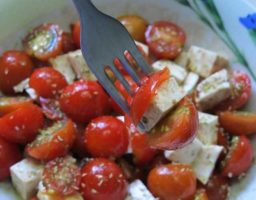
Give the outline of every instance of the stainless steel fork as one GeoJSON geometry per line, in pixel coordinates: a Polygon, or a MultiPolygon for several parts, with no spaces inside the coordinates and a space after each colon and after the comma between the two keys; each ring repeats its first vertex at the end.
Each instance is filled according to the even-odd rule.
{"type": "Polygon", "coordinates": [[[124,26],[116,19],[101,12],[94,6],[90,0],[73,0],[80,16],[81,28],[81,49],[84,57],[89,67],[94,74],[105,89],[118,104],[124,112],[130,114],[130,107],[120,93],[119,93],[114,84],[106,72],[106,68],[109,68],[131,96],[133,95],[130,86],[126,80],[115,65],[113,60],[118,59],[123,67],[136,83],[140,86],[140,79],[137,73],[123,54],[127,50],[134,59],[141,70],[145,75],[149,75],[152,71],[152,69],[144,59],[142,55],[138,50],[134,41],[124,26]]]}

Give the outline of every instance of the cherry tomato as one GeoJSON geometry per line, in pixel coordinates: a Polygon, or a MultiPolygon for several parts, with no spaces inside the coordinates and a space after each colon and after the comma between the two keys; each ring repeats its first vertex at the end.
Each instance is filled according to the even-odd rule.
{"type": "Polygon", "coordinates": [[[46,61],[61,54],[63,50],[63,44],[62,37],[63,32],[61,28],[58,25],[54,24],[49,24],[45,23],[35,28],[27,35],[23,41],[23,45],[26,52],[31,56],[43,61],[46,61]]]}
{"type": "Polygon", "coordinates": [[[84,199],[93,200],[121,200],[125,199],[126,194],[127,190],[127,183],[121,170],[116,164],[106,159],[95,159],[87,162],[82,169],[81,191],[83,195],[84,199]]]}
{"type": "Polygon", "coordinates": [[[33,64],[31,59],[30,58],[25,52],[14,50],[9,50],[11,51],[6,51],[0,58],[0,89],[3,93],[8,94],[13,94],[14,92],[13,87],[28,77],[29,77],[32,72],[33,68],[33,64]]]}
{"type": "Polygon", "coordinates": [[[101,116],[91,121],[87,127],[84,134],[84,138],[85,146],[89,153],[94,157],[119,157],[123,155],[127,150],[129,142],[129,134],[127,129],[124,123],[116,118],[111,116],[101,116]]]}
{"type": "Polygon", "coordinates": [[[63,157],[57,158],[47,163],[45,167],[44,166],[43,177],[43,183],[46,188],[47,189],[51,189],[63,195],[68,195],[76,193],[79,190],[81,178],[81,173],[80,168],[76,165],[75,161],[76,160],[71,157],[66,156],[68,157],[63,157]]]}
{"type": "Polygon", "coordinates": [[[228,99],[226,100],[216,107],[216,110],[234,110],[238,109],[242,107],[248,102],[250,98],[252,93],[252,89],[251,80],[248,74],[245,73],[240,71],[233,71],[231,80],[232,88],[232,96],[228,99]]]}
{"type": "Polygon", "coordinates": [[[20,160],[22,159],[22,155],[18,147],[14,144],[12,144],[6,141],[0,137],[0,181],[2,181],[10,176],[10,173],[9,168],[14,164],[20,160]]]}
{"type": "Polygon", "coordinates": [[[58,157],[66,155],[69,150],[71,147],[75,139],[76,129],[75,131],[74,123],[70,120],[65,121],[67,122],[61,121],[57,122],[52,125],[52,126],[40,131],[40,133],[33,142],[26,147],[26,152],[32,157],[39,160],[49,161],[58,157]]]}
{"type": "Polygon", "coordinates": [[[84,200],[81,194],[77,192],[77,193],[69,195],[60,195],[62,194],[55,192],[57,191],[49,190],[42,190],[44,191],[39,191],[37,194],[37,195],[39,199],[35,199],[38,200],[84,200]]]}
{"type": "Polygon", "coordinates": [[[22,144],[26,144],[29,142],[33,141],[37,134],[38,130],[42,128],[44,124],[44,121],[43,114],[39,107],[36,106],[32,104],[28,104],[30,105],[24,106],[0,118],[0,136],[10,142],[22,144]]]}
{"type": "Polygon", "coordinates": [[[148,176],[147,183],[148,186],[153,195],[160,198],[162,200],[173,200],[182,199],[180,200],[191,198],[193,197],[196,191],[196,178],[191,167],[189,165],[177,164],[166,164],[168,165],[163,165],[158,167],[151,170],[148,176]]]}
{"type": "Polygon", "coordinates": [[[198,125],[198,114],[196,109],[194,105],[191,100],[186,96],[178,105],[175,110],[174,110],[158,123],[149,133],[148,142],[150,146],[159,149],[167,150],[171,150],[184,147],[188,144],[195,138],[198,125]]]}
{"type": "Polygon", "coordinates": [[[74,143],[72,147],[72,149],[71,149],[75,156],[82,159],[82,158],[89,157],[89,154],[86,149],[84,143],[84,132],[85,128],[82,126],[78,124],[77,123],[76,130],[76,137],[74,143]]]}
{"type": "Polygon", "coordinates": [[[1,97],[0,100],[0,117],[4,115],[14,111],[20,108],[31,104],[32,102],[32,100],[28,98],[24,97],[1,97]]]}
{"type": "Polygon", "coordinates": [[[194,200],[208,200],[208,197],[205,189],[198,189],[196,192],[196,194],[194,200]]]}
{"type": "Polygon", "coordinates": [[[38,96],[40,96],[46,98],[51,98],[59,94],[62,89],[68,85],[66,80],[64,76],[58,71],[50,67],[44,67],[42,68],[36,69],[30,77],[29,84],[29,86],[35,90],[38,96]]]}
{"type": "Polygon", "coordinates": [[[158,21],[148,27],[145,33],[147,43],[151,52],[158,58],[161,59],[175,59],[181,52],[186,40],[186,35],[182,28],[171,22],[165,21],[158,21]]]}
{"type": "Polygon", "coordinates": [[[63,112],[60,111],[60,108],[59,101],[55,99],[47,99],[40,97],[39,98],[39,102],[41,106],[41,108],[44,114],[48,119],[55,120],[60,120],[64,119],[65,116],[63,112]]]}
{"type": "Polygon", "coordinates": [[[89,81],[82,80],[75,82],[68,86],[64,89],[60,98],[60,106],[61,110],[65,113],[72,119],[77,122],[84,123],[88,123],[94,118],[108,113],[109,105],[108,96],[103,89],[98,83],[94,81],[89,81]]]}
{"type": "Polygon", "coordinates": [[[133,39],[138,41],[143,42],[145,41],[145,37],[144,34],[148,25],[148,23],[145,19],[140,16],[136,15],[126,15],[122,16],[119,16],[118,19],[126,28],[133,38],[133,39]]]}
{"type": "Polygon", "coordinates": [[[71,34],[67,32],[63,32],[62,35],[62,51],[63,53],[67,53],[71,51],[73,51],[77,48],[76,47],[71,34]]]}
{"type": "Polygon", "coordinates": [[[253,158],[253,148],[249,140],[244,136],[237,136],[232,139],[232,142],[230,150],[227,156],[225,161],[222,164],[223,166],[221,174],[224,176],[229,177],[229,178],[236,177],[240,175],[248,170],[252,164],[253,158]]]}
{"type": "Polygon", "coordinates": [[[75,23],[71,25],[72,35],[73,41],[74,41],[77,48],[80,48],[80,22],[78,21],[76,22],[75,23]]]}
{"type": "Polygon", "coordinates": [[[231,134],[236,135],[250,135],[256,133],[256,114],[252,113],[243,112],[239,111],[224,111],[226,112],[221,112],[218,114],[220,123],[223,128],[231,134]]]}

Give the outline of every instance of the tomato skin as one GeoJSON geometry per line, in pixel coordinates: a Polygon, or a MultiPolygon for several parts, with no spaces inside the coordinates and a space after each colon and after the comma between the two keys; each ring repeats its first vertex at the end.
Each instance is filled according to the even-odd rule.
{"type": "Polygon", "coordinates": [[[186,35],[182,28],[171,22],[165,21],[158,21],[154,23],[150,25],[149,25],[145,33],[146,41],[148,45],[150,50],[154,55],[155,56],[160,59],[175,59],[181,52],[183,47],[186,40],[186,35]]]}
{"type": "Polygon", "coordinates": [[[48,161],[54,159],[58,157],[65,156],[73,144],[75,137],[76,132],[74,123],[70,120],[68,120],[65,122],[61,121],[56,123],[51,127],[45,130],[42,130],[35,140],[26,147],[26,151],[28,155],[36,159],[44,161],[48,161]],[[52,128],[54,127],[58,126],[57,127],[59,128],[52,128]]]}
{"type": "Polygon", "coordinates": [[[22,155],[18,147],[14,144],[8,142],[0,137],[0,181],[2,181],[10,176],[10,173],[9,168],[14,164],[20,160],[22,159],[22,155]]]}
{"type": "Polygon", "coordinates": [[[164,150],[172,150],[176,149],[181,148],[188,144],[195,138],[198,125],[198,113],[195,106],[189,98],[186,97],[182,100],[181,100],[175,110],[173,111],[156,125],[153,129],[149,132],[148,143],[151,147],[164,150]]]}
{"type": "Polygon", "coordinates": [[[111,116],[101,116],[91,121],[87,127],[84,134],[84,139],[85,147],[90,154],[94,157],[121,157],[127,150],[129,142],[129,134],[127,129],[124,123],[116,118],[111,116]]]}
{"type": "Polygon", "coordinates": [[[79,21],[75,22],[75,23],[71,25],[72,36],[73,40],[74,41],[77,48],[80,48],[80,21],[79,21]]]}
{"type": "Polygon", "coordinates": [[[76,48],[76,47],[71,34],[67,32],[63,32],[62,35],[62,51],[64,54],[70,52],[70,51],[74,51],[76,48]]]}
{"type": "Polygon", "coordinates": [[[33,68],[33,64],[31,59],[30,58],[25,52],[21,51],[13,50],[8,51],[4,52],[0,58],[0,89],[3,93],[8,94],[13,94],[14,92],[13,87],[28,77],[29,77],[32,72],[33,68]]]}
{"type": "Polygon", "coordinates": [[[36,137],[37,133],[37,131],[43,127],[44,123],[44,119],[43,114],[39,107],[36,106],[32,104],[28,105],[20,108],[0,118],[0,126],[1,128],[0,133],[0,137],[1,137],[10,142],[15,143],[22,144],[26,144],[32,141],[36,137]]]}
{"type": "Polygon", "coordinates": [[[116,164],[106,159],[97,158],[99,159],[94,159],[87,162],[82,169],[81,191],[83,195],[84,199],[91,200],[121,200],[125,199],[126,194],[127,190],[127,183],[121,170],[116,164]]]}
{"type": "Polygon", "coordinates": [[[154,196],[158,197],[162,200],[167,200],[188,199],[193,197],[196,191],[196,178],[191,167],[189,165],[175,164],[166,164],[168,165],[163,165],[158,167],[151,170],[148,176],[147,184],[150,190],[153,194],[154,196]]]}
{"type": "Polygon", "coordinates": [[[29,86],[35,90],[38,96],[40,96],[46,98],[52,98],[60,93],[61,90],[68,85],[66,80],[64,76],[58,71],[50,67],[44,67],[42,68],[36,69],[32,74],[29,81],[29,86]]]}
{"type": "Polygon", "coordinates": [[[61,110],[65,113],[72,119],[76,122],[84,123],[88,123],[94,118],[108,113],[109,109],[109,103],[108,96],[98,82],[94,81],[89,81],[81,80],[73,83],[65,88],[64,89],[60,98],[60,106],[61,110]]]}
{"type": "Polygon", "coordinates": [[[230,177],[236,177],[240,175],[248,170],[252,164],[253,158],[253,148],[249,140],[244,136],[240,136],[238,137],[234,137],[232,141],[232,145],[228,154],[225,161],[223,163],[223,167],[221,173],[223,176],[230,177]]]}

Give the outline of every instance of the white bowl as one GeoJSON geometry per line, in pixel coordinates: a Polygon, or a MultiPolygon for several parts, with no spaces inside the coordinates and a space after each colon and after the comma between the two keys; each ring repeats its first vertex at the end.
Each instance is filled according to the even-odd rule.
{"type": "MultiPolygon", "coordinates": [[[[228,56],[232,62],[234,67],[251,72],[253,83],[253,97],[245,109],[252,111],[256,111],[256,90],[255,83],[256,81],[254,73],[256,74],[256,31],[248,30],[249,19],[247,19],[247,24],[243,25],[239,19],[244,18],[256,11],[255,0],[238,0],[234,1],[212,0],[148,0],[94,0],[93,2],[103,11],[113,16],[130,13],[141,15],[150,21],[165,19],[173,21],[177,23],[184,28],[188,37],[187,47],[193,44],[222,53],[228,56]]],[[[60,24],[63,28],[68,29],[70,22],[74,21],[78,18],[71,1],[65,0],[0,0],[0,25],[1,29],[0,38],[0,53],[8,49],[19,48],[21,40],[27,31],[35,26],[44,22],[51,22],[60,24]]],[[[255,199],[256,189],[256,167],[254,164],[245,178],[232,186],[230,199],[235,200],[251,200],[255,199]]],[[[19,198],[9,183],[0,183],[0,200],[15,200],[19,198]]],[[[254,138],[253,142],[256,150],[256,141],[254,138]]]]}

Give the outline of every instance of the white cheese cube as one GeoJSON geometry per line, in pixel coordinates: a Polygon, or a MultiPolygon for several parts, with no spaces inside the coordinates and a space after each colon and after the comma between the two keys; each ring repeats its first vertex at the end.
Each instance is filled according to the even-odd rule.
{"type": "Polygon", "coordinates": [[[134,181],[129,185],[128,190],[128,199],[133,200],[156,200],[149,190],[146,187],[143,183],[143,182],[139,180],[136,180],[134,181]]]}
{"type": "Polygon", "coordinates": [[[213,73],[223,68],[228,67],[229,67],[229,63],[227,59],[223,56],[211,51],[195,46],[191,46],[188,52],[188,68],[192,71],[199,74],[200,76],[205,78],[212,74],[213,73]]]}
{"type": "Polygon", "coordinates": [[[164,151],[165,158],[171,161],[184,164],[190,164],[194,161],[201,150],[203,145],[198,139],[194,139],[192,143],[188,145],[181,149],[176,150],[164,151]]]}
{"type": "Polygon", "coordinates": [[[183,83],[187,75],[187,71],[183,68],[175,63],[168,60],[159,60],[155,62],[152,65],[154,71],[159,71],[165,68],[166,66],[169,69],[170,73],[170,75],[174,77],[177,81],[179,84],[183,83]]]}
{"type": "Polygon", "coordinates": [[[186,68],[186,67],[188,63],[188,53],[184,51],[183,52],[179,53],[181,54],[173,61],[184,68],[186,68]]]}
{"type": "Polygon", "coordinates": [[[227,70],[223,68],[223,70],[217,72],[207,78],[200,83],[198,84],[197,89],[196,87],[197,93],[196,102],[199,109],[205,111],[203,110],[208,110],[212,108],[216,105],[218,104],[229,97],[230,97],[231,93],[231,85],[229,81],[229,75],[227,70]]]}
{"type": "Polygon", "coordinates": [[[25,90],[27,94],[28,94],[31,99],[36,100],[38,97],[36,91],[32,88],[26,88],[25,90]]]}
{"type": "Polygon", "coordinates": [[[144,126],[145,127],[145,131],[149,131],[157,124],[159,120],[167,114],[185,95],[184,91],[182,89],[177,83],[175,79],[176,78],[170,77],[168,80],[161,84],[148,109],[144,114],[141,120],[141,122],[144,126]]]}
{"type": "Polygon", "coordinates": [[[219,126],[218,120],[218,116],[200,112],[198,112],[199,120],[199,125],[197,134],[197,138],[204,144],[208,145],[217,143],[218,131],[218,124],[219,126]]]}
{"type": "Polygon", "coordinates": [[[182,86],[184,91],[186,94],[190,94],[195,88],[199,80],[199,75],[195,73],[191,72],[189,72],[184,82],[183,86],[182,86]]]}
{"type": "Polygon", "coordinates": [[[24,80],[20,82],[20,83],[13,87],[13,88],[15,92],[16,93],[20,93],[24,92],[25,89],[29,88],[29,78],[28,78],[24,80]]]}
{"type": "Polygon", "coordinates": [[[214,145],[205,145],[200,152],[196,160],[192,163],[192,167],[199,181],[205,184],[207,183],[214,169],[218,158],[223,148],[222,146],[214,145]]]}
{"type": "Polygon", "coordinates": [[[15,188],[22,198],[22,199],[26,200],[32,197],[36,192],[38,184],[40,181],[42,177],[43,167],[43,165],[33,160],[29,159],[23,159],[23,160],[17,163],[10,168],[12,182],[15,188]]]}
{"type": "Polygon", "coordinates": [[[135,44],[140,47],[141,47],[144,52],[145,52],[146,56],[150,55],[149,54],[149,47],[146,45],[140,42],[136,41],[135,40],[135,44]]]}

